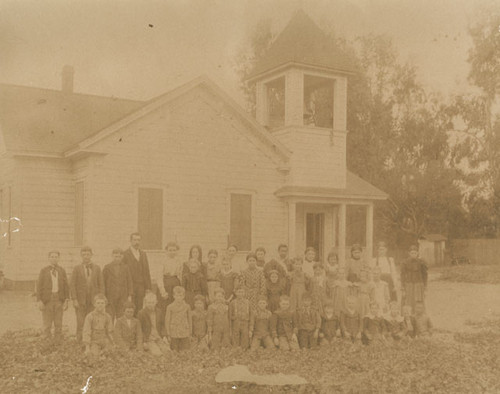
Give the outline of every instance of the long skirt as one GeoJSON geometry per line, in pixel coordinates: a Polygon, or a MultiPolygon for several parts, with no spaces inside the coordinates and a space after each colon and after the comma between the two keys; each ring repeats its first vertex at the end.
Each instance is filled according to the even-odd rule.
{"type": "Polygon", "coordinates": [[[423,283],[416,282],[418,283],[404,283],[403,286],[404,292],[403,301],[403,305],[408,305],[412,307],[412,313],[415,308],[415,304],[418,302],[424,302],[424,297],[425,287],[423,283]]]}
{"type": "Polygon", "coordinates": [[[388,284],[389,290],[390,300],[393,301],[397,301],[397,295],[393,279],[391,275],[386,273],[382,274],[381,273],[380,279],[384,281],[388,284]]]}

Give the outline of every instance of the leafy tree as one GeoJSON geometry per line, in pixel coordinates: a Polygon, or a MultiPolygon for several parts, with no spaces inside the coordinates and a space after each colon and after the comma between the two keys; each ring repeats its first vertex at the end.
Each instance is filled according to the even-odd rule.
{"type": "MultiPolygon", "coordinates": [[[[424,233],[436,232],[457,236],[458,223],[463,219],[462,196],[458,183],[461,173],[451,166],[447,131],[451,128],[451,113],[441,102],[437,95],[427,94],[417,80],[415,66],[399,63],[397,53],[390,40],[382,36],[370,36],[358,38],[354,43],[331,37],[352,61],[358,72],[348,80],[347,126],[348,130],[347,151],[348,167],[363,178],[390,194],[389,200],[376,208],[376,219],[377,233],[398,244],[413,242],[424,233]]],[[[241,77],[247,75],[259,57],[268,49],[272,38],[269,21],[264,21],[253,34],[249,50],[243,51],[236,61],[241,77]]],[[[254,109],[255,93],[246,86],[244,91],[251,104],[250,108],[254,109]]]]}
{"type": "Polygon", "coordinates": [[[476,19],[469,29],[473,44],[468,59],[470,66],[469,80],[479,89],[479,94],[459,95],[455,97],[450,112],[458,125],[458,141],[454,146],[452,153],[453,160],[456,165],[466,169],[467,174],[464,178],[465,184],[470,188],[474,188],[474,192],[469,197],[467,202],[470,210],[470,218],[471,228],[475,236],[489,236],[498,231],[500,220],[500,117],[498,113],[498,89],[500,85],[500,5],[495,4],[479,10],[476,19]],[[479,215],[479,220],[474,215],[479,215]]]}

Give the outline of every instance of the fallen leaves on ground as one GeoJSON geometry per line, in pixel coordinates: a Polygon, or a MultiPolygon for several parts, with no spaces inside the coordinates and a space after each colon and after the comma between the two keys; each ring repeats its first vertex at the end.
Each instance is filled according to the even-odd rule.
{"type": "Polygon", "coordinates": [[[276,351],[243,352],[236,350],[226,350],[219,354],[187,352],[156,358],[146,353],[128,353],[114,351],[91,367],[84,361],[82,349],[71,336],[56,348],[45,346],[37,330],[26,330],[8,333],[0,338],[0,393],[81,393],[89,378],[88,393],[215,393],[230,393],[260,392],[279,393],[390,392],[394,393],[429,392],[465,393],[500,392],[500,321],[495,325],[490,323],[477,333],[455,334],[437,333],[435,337],[384,345],[362,346],[340,341],[328,347],[295,353],[276,351]],[[253,374],[295,374],[305,378],[310,384],[301,386],[257,386],[253,384],[216,384],[214,377],[223,368],[234,364],[246,365],[253,374]]]}

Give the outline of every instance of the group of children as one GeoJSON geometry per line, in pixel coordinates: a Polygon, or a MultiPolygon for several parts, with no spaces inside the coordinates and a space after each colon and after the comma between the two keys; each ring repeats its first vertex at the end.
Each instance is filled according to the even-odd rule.
{"type": "MultiPolygon", "coordinates": [[[[216,351],[228,346],[254,350],[259,348],[288,350],[309,349],[341,339],[368,344],[375,342],[397,341],[406,338],[430,335],[433,327],[425,312],[423,296],[426,284],[425,264],[414,253],[414,248],[410,248],[410,258],[402,264],[400,278],[393,261],[385,256],[386,245],[380,243],[377,258],[372,262],[364,262],[361,257],[361,247],[355,244],[351,250],[351,258],[341,266],[335,253],[330,253],[324,264],[316,261],[316,250],[307,247],[303,258],[288,259],[288,248],[285,244],[278,247],[278,258],[266,261],[264,247],[246,255],[244,267],[235,267],[236,247],[230,246],[219,264],[217,250],[209,250],[207,263],[202,262],[202,252],[199,246],[192,246],[187,262],[178,260],[178,245],[172,241],[166,246],[167,257],[156,277],[157,292],[147,289],[139,303],[134,294],[134,281],[127,264],[123,263],[123,250],[113,250],[113,262],[104,268],[102,275],[103,289],[92,295],[94,308],[84,316],[81,339],[91,357],[97,357],[103,349],[113,344],[127,350],[144,350],[156,355],[195,348],[201,351],[210,349],[216,351]],[[121,297],[115,296],[118,289],[121,297]]],[[[67,304],[68,292],[64,270],[55,263],[57,252],[50,252],[49,259],[57,269],[62,280],[53,281],[50,302],[57,301],[64,310],[67,304]]],[[[50,335],[51,325],[45,311],[50,305],[41,301],[46,335],[50,335]]],[[[57,336],[60,332],[60,324],[53,318],[57,336]]],[[[87,278],[90,289],[92,276],[89,272],[87,278]]],[[[43,287],[42,270],[38,285],[43,287]]],[[[77,298],[72,289],[71,299],[77,298]]],[[[43,292],[39,288],[40,300],[43,292]]]]}

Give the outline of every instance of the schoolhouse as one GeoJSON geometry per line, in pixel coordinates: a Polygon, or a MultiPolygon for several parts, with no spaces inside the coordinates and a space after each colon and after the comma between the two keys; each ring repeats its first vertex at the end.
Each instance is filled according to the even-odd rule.
{"type": "Polygon", "coordinates": [[[163,257],[165,243],[176,239],[185,255],[191,244],[222,250],[235,243],[242,254],[263,245],[272,257],[279,243],[288,243],[291,256],[302,254],[307,245],[315,247],[323,259],[332,248],[337,248],[341,259],[346,258],[348,207],[355,206],[363,210],[364,243],[367,255],[372,252],[374,203],[387,195],[346,169],[346,124],[347,82],[354,70],[349,61],[306,14],[299,11],[272,44],[268,52],[256,65],[247,82],[256,88],[256,118],[250,115],[210,79],[204,76],[146,102],[79,94],[73,91],[73,69],[64,67],[61,91],[3,84],[0,88],[0,214],[2,220],[2,235],[0,241],[0,269],[13,281],[32,281],[47,260],[47,252],[52,249],[61,250],[61,264],[69,270],[80,262],[79,251],[82,244],[94,248],[94,261],[102,266],[110,260],[111,250],[117,246],[127,247],[130,232],[140,231],[152,266],[156,266],[163,257]]]}

